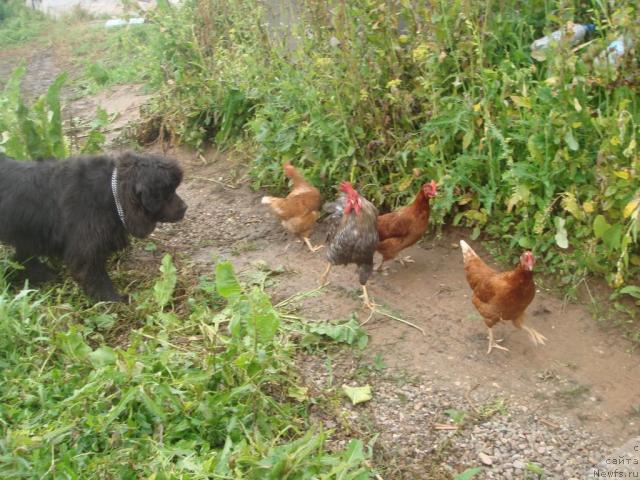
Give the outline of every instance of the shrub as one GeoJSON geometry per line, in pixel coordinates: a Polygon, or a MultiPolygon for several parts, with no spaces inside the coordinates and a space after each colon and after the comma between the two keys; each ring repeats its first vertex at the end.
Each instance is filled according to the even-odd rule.
{"type": "Polygon", "coordinates": [[[153,18],[168,35],[159,35],[150,49],[156,84],[161,86],[156,111],[164,117],[166,127],[182,141],[198,146],[212,140],[224,147],[240,140],[254,152],[253,173],[256,186],[283,186],[281,163],[294,160],[329,196],[340,179],[354,180],[368,197],[385,209],[405,203],[423,181],[438,178],[442,192],[435,204],[434,221],[470,227],[474,239],[482,232],[501,240],[512,260],[525,248],[534,250],[548,271],[561,274],[562,283],[573,285],[588,272],[604,276],[613,287],[622,287],[637,273],[640,262],[637,244],[640,200],[636,178],[640,108],[634,91],[640,72],[635,49],[630,48],[620,69],[603,71],[594,68],[593,58],[621,33],[638,38],[637,7],[633,1],[619,2],[615,8],[596,0],[587,2],[510,0],[494,2],[432,0],[428,2],[354,0],[335,4],[310,0],[267,11],[257,1],[188,0],[180,9],[164,5],[153,18]],[[598,28],[593,42],[573,50],[559,45],[545,64],[530,58],[529,43],[570,20],[595,23],[598,28]]]}

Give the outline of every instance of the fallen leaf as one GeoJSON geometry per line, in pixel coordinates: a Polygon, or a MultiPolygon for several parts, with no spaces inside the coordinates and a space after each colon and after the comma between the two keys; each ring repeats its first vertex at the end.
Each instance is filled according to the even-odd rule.
{"type": "Polygon", "coordinates": [[[342,388],[343,392],[351,401],[353,405],[366,402],[372,399],[372,395],[371,386],[367,385],[359,387],[354,387],[342,384],[342,388]]]}

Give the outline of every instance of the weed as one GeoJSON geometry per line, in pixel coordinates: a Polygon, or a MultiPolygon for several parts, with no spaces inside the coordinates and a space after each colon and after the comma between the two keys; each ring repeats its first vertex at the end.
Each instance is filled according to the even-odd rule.
{"type": "Polygon", "coordinates": [[[259,478],[335,478],[360,479],[369,478],[365,463],[370,455],[362,442],[354,439],[341,451],[329,454],[323,446],[329,434],[306,424],[304,413],[308,400],[291,364],[295,350],[266,294],[258,288],[241,286],[229,263],[217,264],[215,277],[199,281],[179,309],[170,308],[177,274],[169,256],[164,257],[160,277],[139,307],[121,310],[119,314],[55,303],[55,291],[43,294],[25,290],[14,296],[0,291],[0,359],[3,388],[0,394],[0,419],[5,433],[0,441],[0,472],[3,478],[49,475],[52,464],[64,476],[138,477],[259,478]],[[145,318],[139,328],[130,329],[120,346],[104,343],[101,336],[128,317],[145,318]],[[297,392],[293,402],[286,400],[297,392]]]}
{"type": "Polygon", "coordinates": [[[0,3],[0,47],[3,48],[25,42],[34,38],[41,34],[50,22],[41,12],[27,8],[24,1],[18,0],[6,0],[0,3]]]}
{"type": "MultiPolygon", "coordinates": [[[[67,157],[71,152],[71,141],[63,132],[63,125],[61,115],[60,90],[66,79],[66,74],[59,75],[49,87],[47,92],[34,101],[31,106],[27,106],[20,91],[20,83],[26,69],[21,66],[14,70],[0,95],[0,152],[16,159],[46,159],[67,157]]],[[[99,110],[96,120],[91,124],[83,145],[73,145],[77,153],[91,153],[100,149],[104,143],[105,137],[101,131],[108,122],[106,112],[99,110]]]]}

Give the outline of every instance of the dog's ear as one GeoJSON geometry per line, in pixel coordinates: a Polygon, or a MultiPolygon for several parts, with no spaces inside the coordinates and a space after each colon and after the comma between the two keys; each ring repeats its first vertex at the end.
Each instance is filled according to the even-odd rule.
{"type": "Polygon", "coordinates": [[[158,208],[160,201],[157,194],[152,191],[149,186],[146,182],[137,182],[135,186],[135,190],[137,198],[139,199],[145,209],[149,212],[155,212],[158,208]]]}

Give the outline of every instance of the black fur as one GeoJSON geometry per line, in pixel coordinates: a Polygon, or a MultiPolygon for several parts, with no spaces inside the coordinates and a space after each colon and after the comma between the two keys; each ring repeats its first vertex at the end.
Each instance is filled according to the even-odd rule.
{"type": "Polygon", "coordinates": [[[178,222],[185,216],[186,204],[175,192],[182,179],[182,170],[176,162],[160,155],[129,153],[76,157],[61,161],[16,161],[0,155],[0,241],[15,246],[16,259],[25,266],[24,272],[33,284],[55,279],[54,271],[38,260],[38,256],[60,258],[68,267],[74,278],[95,301],[119,301],[124,299],[116,291],[106,271],[106,262],[111,254],[127,246],[129,234],[139,238],[147,237],[155,228],[158,222],[178,222]],[[112,172],[118,166],[118,194],[126,220],[126,230],[118,216],[111,187],[112,172]]]}

